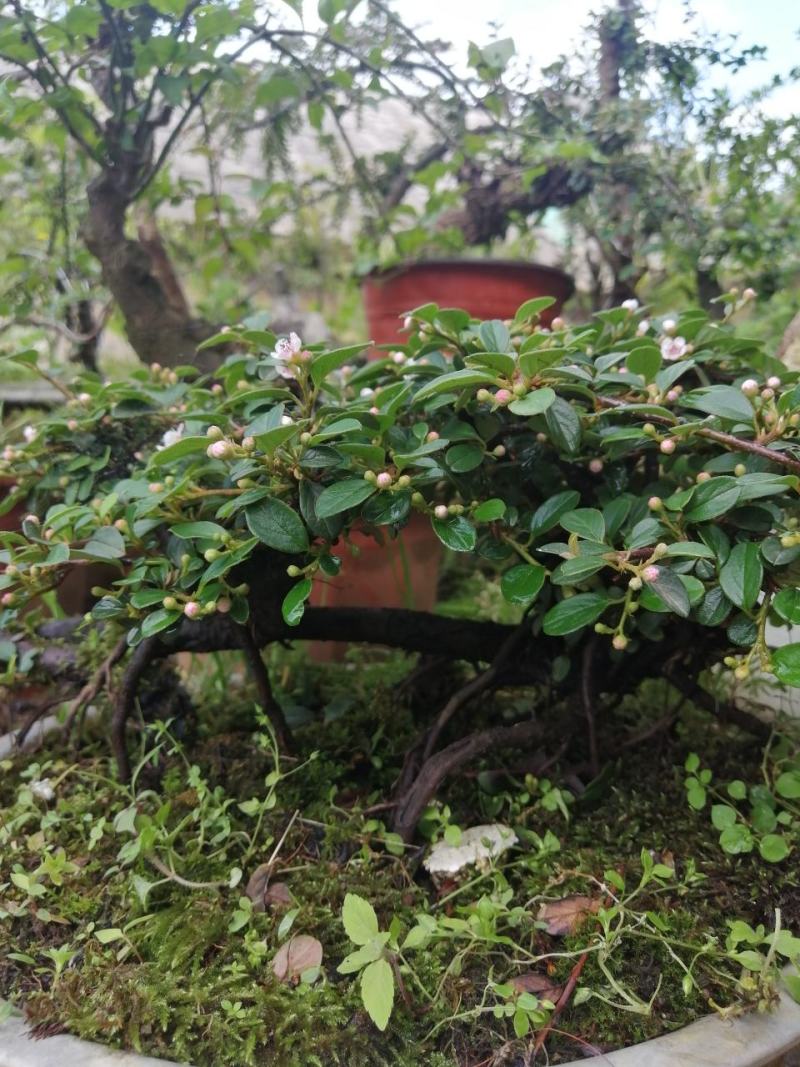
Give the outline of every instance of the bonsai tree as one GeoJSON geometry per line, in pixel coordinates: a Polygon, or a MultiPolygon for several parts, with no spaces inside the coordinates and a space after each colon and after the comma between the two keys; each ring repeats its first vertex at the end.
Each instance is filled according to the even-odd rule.
{"type": "Polygon", "coordinates": [[[602,735],[603,712],[648,678],[665,678],[681,692],[759,733],[765,726],[710,696],[706,671],[722,661],[740,681],[756,670],[771,671],[786,685],[800,684],[800,644],[771,651],[765,641],[765,624],[799,619],[797,493],[800,471],[800,388],[797,377],[753,343],[695,308],[672,320],[649,321],[635,303],[599,313],[585,327],[542,329],[536,324],[549,299],[524,303],[512,322],[474,322],[462,311],[427,305],[409,312],[407,343],[376,361],[362,362],[363,345],[334,350],[247,327],[207,339],[208,346],[224,341],[230,352],[214,379],[154,364],[124,383],[103,383],[91,375],[68,386],[67,403],[4,447],[1,472],[13,472],[30,510],[20,534],[4,534],[1,626],[22,633],[31,604],[73,568],[103,559],[119,570],[87,622],[121,638],[79,701],[96,693],[112,662],[126,659],[109,736],[123,777],[129,773],[125,730],[141,677],[154,660],[179,650],[243,649],[281,745],[293,745],[259,651],[270,642],[295,638],[365,641],[487,665],[435,715],[407,759],[395,797],[395,827],[406,839],[444,777],[494,745],[575,744],[595,772],[614,741],[602,735]],[[413,512],[426,514],[442,543],[498,577],[504,597],[520,611],[517,625],[449,618],[412,611],[305,607],[313,583],[337,572],[352,529],[366,530],[380,541],[396,536],[413,512]],[[470,731],[468,703],[491,686],[534,683],[542,702],[517,723],[470,731]]]}

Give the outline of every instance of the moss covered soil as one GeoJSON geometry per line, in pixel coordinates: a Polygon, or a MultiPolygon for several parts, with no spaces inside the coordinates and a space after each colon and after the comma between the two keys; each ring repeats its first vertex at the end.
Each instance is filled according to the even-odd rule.
{"type": "MultiPolygon", "coordinates": [[[[551,936],[536,919],[541,903],[578,893],[603,902],[608,869],[637,884],[644,850],[676,871],[676,879],[648,884],[629,913],[633,928],[642,916],[654,916],[666,939],[620,936],[608,956],[589,952],[578,985],[601,996],[570,999],[545,1043],[552,1064],[652,1037],[734,1002],[735,965],[707,967],[687,994],[682,967],[670,945],[724,944],[729,919],[771,926],[779,907],[784,928],[800,931],[800,886],[792,859],[767,865],[754,853],[729,857],[721,849],[707,813],[687,806],[683,762],[694,749],[721,780],[760,781],[762,754],[750,738],[685,705],[672,728],[623,753],[587,788],[567,764],[554,764],[544,782],[527,771],[523,753],[494,756],[445,786],[421,828],[428,833],[498,820],[515,828],[521,842],[493,867],[468,873],[463,881],[434,886],[421,865],[421,847],[402,848],[391,835],[384,803],[412,737],[459,680],[456,667],[421,675],[417,685],[401,686],[414,662],[401,656],[355,650],[344,664],[313,666],[302,651],[276,650],[270,664],[300,747],[277,781],[273,752],[235,655],[222,655],[185,671],[199,716],[178,743],[182,723],[142,730],[135,797],[118,784],[102,737],[70,758],[63,746],[3,764],[0,787],[0,994],[21,1008],[41,1033],[62,1031],[202,1067],[265,1065],[521,1065],[532,1061],[533,1034],[517,1037],[510,1017],[477,1009],[495,1003],[486,986],[532,972],[561,986],[592,939],[593,917],[566,936],[551,936]],[[361,1005],[357,980],[336,970],[351,946],[339,918],[347,892],[371,901],[385,930],[394,917],[406,931],[420,912],[452,920],[481,914],[480,936],[435,942],[425,951],[407,955],[414,973],[399,968],[401,984],[387,1032],[378,1033],[361,1005]],[[280,943],[299,932],[320,940],[324,962],[313,980],[278,981],[270,965],[280,943]],[[252,870],[268,860],[278,898],[259,911],[241,900],[252,870]],[[149,815],[156,829],[134,834],[128,814],[149,815]],[[255,804],[272,789],[275,804],[254,815],[255,804]],[[631,998],[624,1011],[608,971],[631,998]],[[52,799],[36,795],[43,778],[53,787],[52,799]]],[[[605,728],[627,738],[662,715],[674,695],[654,686],[623,703],[605,728]]],[[[532,695],[515,689],[488,696],[475,716],[488,722],[512,714],[532,695]]]]}

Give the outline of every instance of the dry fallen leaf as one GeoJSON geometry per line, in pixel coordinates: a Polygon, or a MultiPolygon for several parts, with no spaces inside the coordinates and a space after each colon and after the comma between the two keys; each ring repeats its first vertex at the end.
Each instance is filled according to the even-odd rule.
{"type": "Polygon", "coordinates": [[[323,955],[323,949],[320,941],[310,935],[295,935],[278,950],[272,962],[272,969],[278,979],[284,982],[289,982],[301,976],[305,971],[321,966],[323,955]]]}
{"type": "Polygon", "coordinates": [[[264,906],[276,908],[288,907],[292,904],[293,898],[288,886],[283,882],[275,882],[270,884],[263,896],[264,906]]]}
{"type": "Polygon", "coordinates": [[[257,912],[263,912],[265,909],[265,895],[267,888],[271,868],[269,864],[265,863],[258,866],[250,877],[245,890],[245,894],[252,902],[254,906],[253,910],[257,912]]]}
{"type": "Polygon", "coordinates": [[[537,920],[546,924],[545,928],[547,933],[553,936],[563,936],[575,932],[585,920],[589,914],[598,912],[600,905],[600,901],[586,896],[578,895],[573,895],[554,901],[542,905],[537,916],[537,920]]]}
{"type": "Polygon", "coordinates": [[[535,995],[540,999],[549,1000],[555,1003],[561,994],[563,987],[553,982],[548,976],[534,972],[530,972],[510,978],[509,984],[518,992],[527,992],[535,995]]]}

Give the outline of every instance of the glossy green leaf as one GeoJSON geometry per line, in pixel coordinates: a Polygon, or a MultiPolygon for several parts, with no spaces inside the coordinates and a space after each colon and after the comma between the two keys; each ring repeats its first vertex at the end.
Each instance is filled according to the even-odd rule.
{"type": "Polygon", "coordinates": [[[309,540],[306,528],[298,513],[282,500],[272,497],[256,503],[245,510],[247,524],[252,534],[266,545],[279,551],[293,554],[305,552],[309,547],[309,540]]]}
{"type": "Polygon", "coordinates": [[[526,605],[533,601],[540,591],[544,583],[546,572],[543,566],[522,563],[512,567],[503,574],[501,580],[501,590],[505,599],[511,603],[526,605]]]}
{"type": "Polygon", "coordinates": [[[371,482],[361,479],[349,479],[340,482],[336,482],[329,486],[321,493],[316,502],[316,514],[321,519],[336,515],[355,507],[362,503],[377,492],[376,486],[371,482]]]}
{"type": "Polygon", "coordinates": [[[543,622],[544,632],[550,636],[562,636],[576,631],[597,621],[611,602],[606,595],[595,593],[582,593],[566,599],[557,604],[546,613],[543,622]]]}
{"type": "Polygon", "coordinates": [[[745,610],[750,609],[755,603],[761,590],[763,578],[763,567],[760,556],[760,547],[755,543],[738,543],[733,547],[727,560],[720,571],[719,580],[725,595],[737,606],[745,610]]]}

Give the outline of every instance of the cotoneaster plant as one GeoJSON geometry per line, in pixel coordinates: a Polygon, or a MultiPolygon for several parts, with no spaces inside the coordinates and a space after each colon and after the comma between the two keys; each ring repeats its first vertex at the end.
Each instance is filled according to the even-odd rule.
{"type": "MultiPolygon", "coordinates": [[[[31,510],[19,533],[4,534],[1,626],[23,627],[26,607],[73,567],[107,561],[120,572],[91,612],[95,621],[121,628],[132,651],[111,734],[125,773],[124,729],[139,678],[151,659],[176,650],[242,647],[262,684],[266,675],[257,649],[288,636],[365,640],[492,664],[480,686],[517,680],[546,686],[551,707],[581,707],[592,764],[597,766],[596,712],[647,677],[664,677],[696,697],[702,671],[723,659],[740,680],[755,669],[773,672],[783,683],[800,686],[800,644],[771,651],[764,640],[766,623],[800,622],[798,495],[800,468],[800,389],[797,375],[731,328],[692,308],[675,320],[648,320],[635,302],[598,314],[586,325],[541,328],[537,317],[551,302],[546,297],[524,303],[513,321],[475,322],[464,311],[424,305],[405,318],[406,343],[367,362],[365,344],[334,350],[246,325],[223,333],[231,354],[214,378],[154,365],[117,384],[90,375],[64,387],[66,404],[34,425],[13,431],[2,453],[2,472],[18,481],[5,506],[23,497],[31,510]],[[337,575],[351,530],[366,531],[382,542],[395,537],[413,514],[428,516],[434,534],[451,550],[472,555],[476,567],[496,572],[505,598],[522,609],[517,627],[402,611],[308,608],[313,582],[337,575]]],[[[444,709],[409,758],[394,827],[407,837],[444,775],[494,744],[521,744],[538,735],[543,723],[531,720],[474,734],[466,748],[435,752],[438,739],[461,704],[444,709]]],[[[562,734],[579,732],[573,710],[559,721],[562,734]]],[[[726,297],[729,312],[754,296],[747,291],[726,297]]],[[[34,366],[33,352],[9,357],[34,366]]],[[[279,740],[289,743],[275,707],[279,740]]]]}

